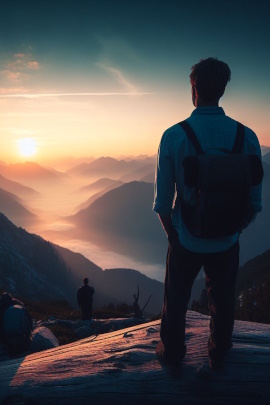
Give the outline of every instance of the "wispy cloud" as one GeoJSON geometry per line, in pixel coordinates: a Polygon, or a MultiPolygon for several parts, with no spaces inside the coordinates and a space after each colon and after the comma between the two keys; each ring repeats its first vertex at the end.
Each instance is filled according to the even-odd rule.
{"type": "Polygon", "coordinates": [[[128,80],[124,73],[119,69],[111,66],[109,66],[103,63],[98,63],[98,67],[99,65],[101,67],[112,75],[120,85],[122,85],[124,89],[131,93],[136,93],[140,90],[129,80],[128,80]]]}
{"type": "Polygon", "coordinates": [[[139,91],[138,87],[129,80],[127,78],[123,72],[119,69],[112,66],[109,66],[103,63],[98,63],[98,66],[102,67],[105,70],[110,73],[123,88],[130,93],[138,93],[139,91]]]}
{"type": "Polygon", "coordinates": [[[0,92],[0,98],[33,98],[54,97],[67,97],[69,96],[74,97],[83,96],[81,97],[92,96],[135,96],[150,95],[155,93],[145,92],[104,92],[76,93],[29,93],[5,94],[1,93],[1,89],[0,92]]]}
{"type": "Polygon", "coordinates": [[[0,96],[3,95],[4,95],[5,98],[8,95],[16,94],[17,95],[21,93],[26,93],[30,90],[26,89],[28,88],[22,87],[5,88],[1,87],[3,88],[0,87],[0,96]]]}

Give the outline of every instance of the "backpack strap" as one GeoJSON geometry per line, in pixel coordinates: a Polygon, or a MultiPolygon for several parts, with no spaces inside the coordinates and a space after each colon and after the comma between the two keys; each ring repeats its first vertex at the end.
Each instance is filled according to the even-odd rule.
{"type": "Polygon", "coordinates": [[[244,143],[245,133],[245,129],[244,125],[238,122],[237,123],[237,131],[234,144],[232,149],[231,152],[233,154],[240,154],[242,150],[244,143]]]}
{"type": "Polygon", "coordinates": [[[186,120],[183,121],[178,123],[178,125],[180,125],[186,134],[189,140],[193,145],[195,149],[198,154],[204,154],[204,152],[193,130],[189,124],[186,120]]]}

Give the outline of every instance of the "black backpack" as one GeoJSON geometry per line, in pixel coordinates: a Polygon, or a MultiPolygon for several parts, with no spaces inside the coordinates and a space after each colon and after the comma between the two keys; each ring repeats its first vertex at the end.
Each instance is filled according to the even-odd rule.
{"type": "Polygon", "coordinates": [[[188,203],[179,195],[182,219],[191,234],[196,237],[201,238],[215,238],[228,236],[241,231],[249,224],[255,213],[252,208],[249,195],[250,187],[257,185],[262,181],[263,175],[263,169],[261,160],[256,154],[241,154],[244,144],[245,130],[243,124],[237,123],[237,131],[234,145],[231,151],[226,149],[216,149],[218,154],[206,154],[201,147],[195,134],[191,127],[186,120],[179,123],[179,124],[185,132],[189,140],[193,145],[196,151],[196,156],[189,156],[183,159],[184,184],[193,191],[193,203],[188,203]]]}

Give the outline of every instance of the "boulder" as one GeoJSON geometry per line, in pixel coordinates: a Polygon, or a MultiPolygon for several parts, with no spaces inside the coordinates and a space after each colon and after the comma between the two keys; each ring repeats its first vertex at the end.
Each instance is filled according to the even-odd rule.
{"type": "Polygon", "coordinates": [[[93,329],[89,326],[82,326],[75,330],[76,335],[81,339],[86,338],[90,336],[91,336],[96,333],[94,329],[93,329]]]}
{"type": "Polygon", "coordinates": [[[58,340],[51,330],[43,326],[41,326],[34,330],[32,334],[32,340],[29,347],[29,351],[33,353],[57,347],[59,346],[59,344],[58,340]]]}

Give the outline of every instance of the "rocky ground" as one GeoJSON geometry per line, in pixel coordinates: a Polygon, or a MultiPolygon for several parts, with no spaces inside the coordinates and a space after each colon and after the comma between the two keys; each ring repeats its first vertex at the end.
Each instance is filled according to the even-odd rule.
{"type": "Polygon", "coordinates": [[[233,347],[229,352],[223,368],[214,372],[208,367],[207,348],[207,340],[209,332],[209,317],[188,310],[186,332],[187,354],[181,366],[172,368],[160,363],[155,354],[155,348],[159,338],[160,321],[154,321],[84,338],[73,343],[12,360],[6,360],[1,363],[0,376],[0,398],[3,404],[66,404],[139,404],[208,404],[244,404],[270,404],[270,393],[269,389],[270,379],[270,325],[236,321],[233,337],[233,347]]]}

